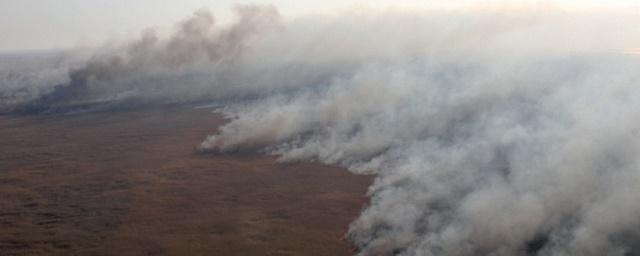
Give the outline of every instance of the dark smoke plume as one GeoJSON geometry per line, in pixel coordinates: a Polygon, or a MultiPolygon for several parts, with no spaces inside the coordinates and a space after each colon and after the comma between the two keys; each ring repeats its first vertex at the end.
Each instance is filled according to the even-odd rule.
{"type": "MultiPolygon", "coordinates": [[[[188,19],[180,23],[176,32],[167,39],[161,39],[154,30],[149,29],[143,32],[141,38],[123,47],[105,51],[90,58],[85,65],[70,70],[68,80],[55,86],[50,92],[24,104],[20,110],[26,112],[40,112],[102,103],[125,102],[145,103],[195,101],[202,99],[209,99],[228,95],[219,95],[222,90],[226,70],[238,64],[240,58],[245,50],[247,42],[253,37],[277,27],[280,21],[278,11],[272,6],[246,6],[236,7],[237,22],[225,27],[217,26],[214,18],[210,12],[204,9],[196,12],[188,19]]],[[[233,94],[233,88],[229,88],[228,94],[233,94]]]]}

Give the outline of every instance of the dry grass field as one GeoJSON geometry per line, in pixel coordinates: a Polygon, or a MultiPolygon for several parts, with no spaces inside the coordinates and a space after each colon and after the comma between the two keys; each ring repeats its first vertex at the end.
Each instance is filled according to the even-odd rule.
{"type": "Polygon", "coordinates": [[[184,107],[169,107],[163,109],[110,112],[65,116],[0,116],[0,255],[288,255],[323,255],[332,256],[353,254],[352,247],[343,238],[349,224],[358,214],[366,202],[365,193],[372,177],[353,175],[340,168],[307,163],[277,164],[275,158],[251,154],[238,155],[200,154],[195,152],[195,146],[225,121],[211,112],[184,107]]]}

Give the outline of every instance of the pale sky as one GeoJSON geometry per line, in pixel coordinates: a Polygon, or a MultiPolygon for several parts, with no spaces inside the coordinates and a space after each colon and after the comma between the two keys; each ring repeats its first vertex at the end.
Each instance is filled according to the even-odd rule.
{"type": "MultiPolygon", "coordinates": [[[[143,28],[156,26],[166,28],[183,19],[199,8],[206,7],[213,11],[215,15],[221,19],[228,18],[232,6],[241,3],[267,3],[276,5],[283,15],[287,17],[316,12],[328,12],[357,5],[378,6],[419,6],[427,4],[445,4],[473,2],[473,0],[384,0],[284,0],[250,1],[226,0],[63,0],[0,0],[0,51],[81,47],[93,46],[109,40],[134,35],[143,28]]],[[[563,0],[572,2],[629,3],[640,3],[640,0],[563,0]]]]}

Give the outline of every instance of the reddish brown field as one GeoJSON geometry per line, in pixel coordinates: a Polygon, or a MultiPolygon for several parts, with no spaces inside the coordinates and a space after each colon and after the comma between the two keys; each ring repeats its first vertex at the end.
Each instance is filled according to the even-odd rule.
{"type": "Polygon", "coordinates": [[[0,117],[0,255],[287,255],[323,255],[332,256],[353,254],[351,246],[343,238],[350,222],[356,217],[366,201],[365,193],[372,177],[352,175],[343,169],[315,164],[277,164],[275,158],[252,155],[197,154],[194,150],[196,145],[223,123],[221,118],[206,111],[186,108],[85,114],[72,116],[0,117]]]}

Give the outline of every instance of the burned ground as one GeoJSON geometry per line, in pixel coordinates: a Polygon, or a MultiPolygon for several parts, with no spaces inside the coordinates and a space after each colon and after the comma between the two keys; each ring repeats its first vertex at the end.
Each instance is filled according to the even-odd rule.
{"type": "Polygon", "coordinates": [[[372,177],[350,175],[345,169],[315,164],[278,164],[275,158],[249,154],[238,155],[197,154],[195,148],[207,134],[213,133],[225,120],[207,111],[181,107],[162,109],[95,113],[67,116],[0,116],[0,255],[351,255],[353,247],[343,238],[350,222],[355,219],[366,202],[365,193],[372,177]]]}

